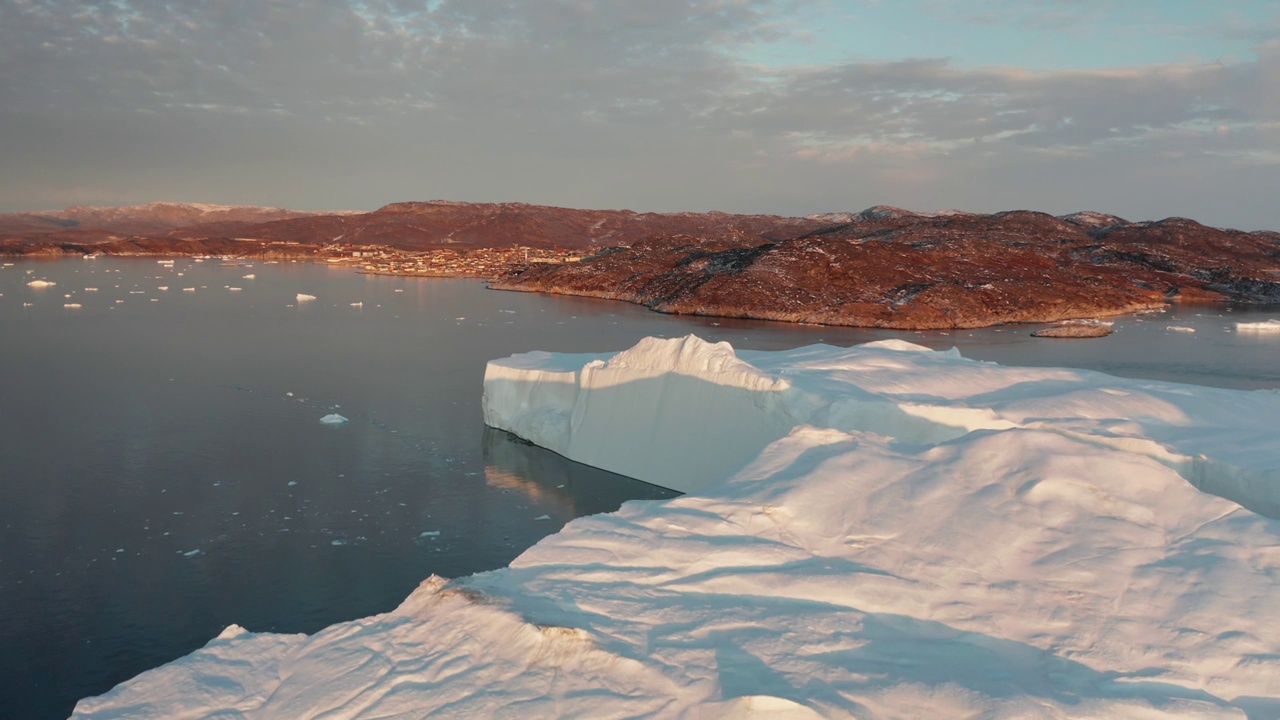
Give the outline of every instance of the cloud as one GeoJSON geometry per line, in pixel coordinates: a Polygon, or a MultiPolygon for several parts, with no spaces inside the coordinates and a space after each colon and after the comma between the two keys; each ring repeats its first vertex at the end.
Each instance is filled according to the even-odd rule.
{"type": "MultiPolygon", "coordinates": [[[[1217,183],[1200,188],[1205,197],[1230,192],[1254,196],[1238,183],[1280,178],[1275,150],[1280,112],[1280,42],[1263,41],[1252,58],[1225,63],[1181,63],[1101,70],[1053,71],[967,67],[939,58],[764,69],[742,59],[761,44],[802,35],[798,0],[655,0],[651,2],[556,0],[404,0],[219,2],[2,0],[0,7],[0,160],[7,169],[0,192],[10,203],[47,203],[62,188],[67,202],[187,199],[316,207],[368,207],[398,199],[437,197],[655,209],[719,209],[797,213],[885,202],[911,206],[1011,207],[1012,197],[1032,208],[1094,199],[1100,178],[1148,178],[1146,169],[1178,162],[1217,183]],[[86,195],[86,188],[110,188],[119,196],[86,195]],[[1027,180],[1039,172],[1056,183],[1027,180]],[[987,190],[964,180],[983,177],[987,190]]],[[[1196,182],[1168,171],[1171,191],[1163,205],[1158,193],[1119,186],[1106,209],[1134,214],[1186,202],[1196,182]]],[[[1016,22],[1053,21],[1086,28],[1103,3],[1031,2],[1016,22]]],[[[1246,209],[1245,223],[1280,225],[1276,210],[1246,209]]],[[[975,7],[985,12],[1009,9],[999,2],[975,7]]]]}

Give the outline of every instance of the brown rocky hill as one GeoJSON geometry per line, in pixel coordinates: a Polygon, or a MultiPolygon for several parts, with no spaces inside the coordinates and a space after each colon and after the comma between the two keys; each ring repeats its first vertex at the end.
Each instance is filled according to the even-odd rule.
{"type": "Polygon", "coordinates": [[[1094,212],[1060,217],[1034,212],[917,214],[880,206],[792,239],[765,242],[741,232],[714,238],[670,234],[599,252],[578,263],[532,267],[491,285],[499,289],[549,292],[625,300],[665,312],[855,326],[918,329],[977,327],[1009,322],[1043,322],[1110,315],[1163,306],[1172,300],[1228,300],[1280,303],[1280,234],[1215,229],[1181,218],[1135,224],[1094,212]]]}
{"type": "Polygon", "coordinates": [[[317,214],[274,207],[213,205],[197,203],[155,202],[145,205],[112,207],[74,206],[58,211],[19,213],[0,213],[0,236],[32,237],[47,233],[62,233],[65,238],[82,237],[87,240],[95,236],[83,231],[104,231],[118,235],[162,236],[176,229],[213,223],[258,223],[289,218],[307,217],[317,214]]]}
{"type": "Polygon", "coordinates": [[[626,210],[587,210],[513,203],[471,203],[438,201],[393,203],[370,213],[342,215],[321,215],[262,223],[221,223],[184,229],[171,234],[176,237],[203,237],[215,235],[316,244],[331,243],[381,245],[413,250],[448,247],[459,248],[500,247],[516,244],[534,247],[573,249],[624,245],[655,235],[682,233],[712,238],[741,232],[761,238],[786,239],[798,236],[828,224],[814,219],[758,215],[738,215],[718,212],[698,213],[638,213],[626,210]]]}

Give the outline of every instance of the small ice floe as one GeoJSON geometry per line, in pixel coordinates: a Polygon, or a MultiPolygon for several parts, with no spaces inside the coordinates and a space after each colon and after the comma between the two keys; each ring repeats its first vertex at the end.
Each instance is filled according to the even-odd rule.
{"type": "Polygon", "coordinates": [[[363,307],[363,303],[362,301],[359,301],[350,303],[351,308],[352,307],[363,307]]]}
{"type": "Polygon", "coordinates": [[[1056,325],[1030,333],[1034,337],[1059,338],[1090,338],[1103,337],[1109,335],[1113,332],[1111,328],[1112,322],[1099,320],[1069,320],[1056,325]]]}
{"type": "Polygon", "coordinates": [[[536,521],[544,521],[549,520],[552,518],[548,515],[544,514],[533,519],[536,521]]]}
{"type": "Polygon", "coordinates": [[[293,487],[297,485],[299,483],[296,481],[289,481],[287,484],[288,487],[293,487]]]}
{"type": "Polygon", "coordinates": [[[252,274],[247,274],[241,277],[244,279],[249,279],[251,280],[256,278],[256,275],[251,273],[252,274]]]}
{"type": "Polygon", "coordinates": [[[300,303],[303,302],[312,301],[316,300],[316,296],[302,293],[298,293],[296,296],[296,301],[300,303]]]}
{"type": "Polygon", "coordinates": [[[238,287],[234,287],[228,286],[227,289],[232,292],[238,292],[242,290],[242,288],[238,287]]]}
{"type": "Polygon", "coordinates": [[[24,308],[28,307],[32,307],[34,304],[30,302],[24,302],[23,305],[24,308]]]}
{"type": "Polygon", "coordinates": [[[157,302],[159,301],[158,298],[152,298],[151,297],[150,302],[157,302]]]}
{"type": "Polygon", "coordinates": [[[1167,330],[1176,332],[1187,333],[1194,333],[1196,332],[1195,328],[1185,326],[1171,325],[1167,326],[1167,330]]]}
{"type": "Polygon", "coordinates": [[[175,262],[174,260],[158,260],[157,263],[161,265],[168,266],[173,266],[175,262]]]}
{"type": "Polygon", "coordinates": [[[196,556],[202,553],[200,549],[194,549],[192,550],[184,552],[180,551],[183,556],[188,558],[196,556]]]}
{"type": "Polygon", "coordinates": [[[159,286],[156,288],[160,291],[167,291],[169,290],[169,286],[159,286]]]}
{"type": "Polygon", "coordinates": [[[332,425],[340,425],[349,422],[348,418],[336,413],[331,413],[322,417],[319,422],[323,424],[332,425]]]}
{"type": "Polygon", "coordinates": [[[402,293],[405,291],[403,290],[404,289],[398,288],[393,291],[396,293],[402,293]]]}
{"type": "Polygon", "coordinates": [[[347,544],[347,541],[343,539],[335,539],[331,541],[331,546],[343,546],[347,544]]]}
{"type": "Polygon", "coordinates": [[[74,309],[78,309],[82,308],[82,304],[78,303],[65,303],[63,308],[74,309]]]}
{"type": "Polygon", "coordinates": [[[139,290],[133,290],[129,291],[129,294],[145,294],[145,291],[139,290]]]}
{"type": "Polygon", "coordinates": [[[28,286],[34,288],[43,288],[53,286],[58,283],[41,279],[36,279],[38,280],[33,280],[27,283],[28,286]]]}
{"type": "Polygon", "coordinates": [[[431,531],[425,531],[419,534],[419,538],[436,537],[440,537],[441,532],[437,530],[431,531]]]}
{"type": "Polygon", "coordinates": [[[181,290],[184,292],[195,292],[196,288],[192,287],[188,287],[181,290]]]}
{"type": "Polygon", "coordinates": [[[86,292],[97,292],[100,290],[96,287],[87,287],[83,289],[86,292]]]}
{"type": "Polygon", "coordinates": [[[1252,333],[1280,333],[1280,319],[1271,319],[1263,322],[1236,322],[1236,328],[1237,332],[1252,333]]]}
{"type": "Polygon", "coordinates": [[[124,303],[124,300],[122,299],[118,299],[114,301],[116,305],[117,304],[121,304],[124,303]]]}

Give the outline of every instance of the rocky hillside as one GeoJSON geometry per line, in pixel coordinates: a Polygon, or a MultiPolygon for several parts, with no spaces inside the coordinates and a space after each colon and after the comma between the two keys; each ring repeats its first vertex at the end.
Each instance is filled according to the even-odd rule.
{"type": "Polygon", "coordinates": [[[394,203],[370,213],[305,217],[258,224],[230,223],[197,226],[173,234],[183,237],[198,237],[218,234],[249,238],[310,243],[376,244],[414,250],[448,247],[461,248],[497,247],[518,244],[533,247],[572,249],[624,245],[656,235],[681,233],[711,238],[743,233],[760,238],[784,239],[796,237],[828,224],[816,219],[720,213],[638,213],[626,210],[587,210],[512,203],[475,203],[434,201],[394,203]]]}
{"type": "Polygon", "coordinates": [[[1280,303],[1280,234],[1221,230],[1180,218],[1134,223],[1094,212],[1059,217],[1033,212],[916,214],[894,208],[878,207],[844,217],[816,216],[821,221],[844,220],[791,239],[765,242],[741,232],[710,239],[688,234],[655,237],[597,253],[579,263],[533,267],[492,285],[500,289],[549,292],[625,300],[663,312],[855,326],[918,329],[977,327],[1009,322],[1043,322],[1118,314],[1163,306],[1173,300],[1222,300],[1280,303]]]}

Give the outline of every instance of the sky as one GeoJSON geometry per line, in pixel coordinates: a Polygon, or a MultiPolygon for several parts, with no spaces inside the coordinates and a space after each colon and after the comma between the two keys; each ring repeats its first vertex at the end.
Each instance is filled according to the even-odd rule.
{"type": "Polygon", "coordinates": [[[161,200],[282,206],[302,210],[373,209],[395,201],[441,199],[659,211],[724,211],[791,215],[858,210],[880,203],[914,209],[1101,211],[1136,220],[1183,216],[1221,227],[1280,229],[1280,0],[188,0],[0,0],[0,211],[56,209],[74,204],[121,205],[161,200]]]}

